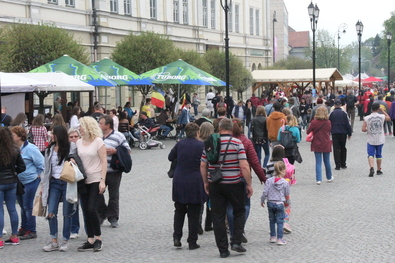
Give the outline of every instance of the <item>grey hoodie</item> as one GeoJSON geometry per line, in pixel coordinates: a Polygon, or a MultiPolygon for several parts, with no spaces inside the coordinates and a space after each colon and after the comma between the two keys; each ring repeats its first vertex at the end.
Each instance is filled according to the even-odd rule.
{"type": "Polygon", "coordinates": [[[272,177],[267,179],[262,196],[261,195],[261,200],[262,204],[267,198],[268,201],[279,202],[285,202],[286,200],[286,196],[290,195],[290,189],[289,184],[284,178],[272,177]]]}

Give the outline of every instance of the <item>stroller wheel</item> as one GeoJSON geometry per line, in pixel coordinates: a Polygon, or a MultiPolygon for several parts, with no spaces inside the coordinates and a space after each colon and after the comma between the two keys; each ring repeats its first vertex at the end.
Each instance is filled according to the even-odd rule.
{"type": "Polygon", "coordinates": [[[162,144],[160,146],[161,149],[165,149],[166,147],[166,145],[162,144]]]}
{"type": "Polygon", "coordinates": [[[144,150],[148,148],[148,144],[145,142],[140,142],[139,147],[141,150],[144,150]]]}

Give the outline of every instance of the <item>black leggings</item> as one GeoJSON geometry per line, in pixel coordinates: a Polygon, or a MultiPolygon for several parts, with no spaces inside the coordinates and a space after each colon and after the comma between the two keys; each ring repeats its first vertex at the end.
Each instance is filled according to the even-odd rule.
{"type": "Polygon", "coordinates": [[[87,231],[88,238],[92,238],[95,236],[101,236],[101,229],[99,216],[98,209],[100,199],[99,188],[99,182],[96,183],[86,184],[86,193],[81,195],[82,207],[83,212],[84,216],[85,224],[87,231]]]}

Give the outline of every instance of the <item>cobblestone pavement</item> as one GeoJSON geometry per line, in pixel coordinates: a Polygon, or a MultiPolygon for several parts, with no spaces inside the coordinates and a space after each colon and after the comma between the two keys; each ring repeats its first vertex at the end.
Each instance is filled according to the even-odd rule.
{"type": "MultiPolygon", "coordinates": [[[[111,229],[107,221],[102,226],[103,250],[97,253],[89,252],[78,252],[77,247],[85,240],[83,236],[76,240],[71,240],[69,252],[44,252],[40,249],[49,241],[49,228],[45,219],[38,217],[38,239],[22,241],[19,246],[7,246],[0,250],[1,262],[162,262],[345,262],[395,262],[395,254],[391,238],[394,231],[394,211],[392,202],[395,198],[394,161],[395,139],[388,136],[383,153],[383,175],[369,178],[366,156],[366,135],[361,132],[362,122],[355,120],[356,133],[348,143],[348,169],[335,171],[332,155],[331,160],[334,177],[334,181],[330,184],[325,181],[320,185],[315,184],[314,154],[310,152],[309,144],[303,140],[300,144],[300,150],[305,162],[296,165],[297,184],[291,187],[292,213],[290,222],[294,233],[285,236],[288,243],[285,247],[269,243],[269,227],[267,210],[260,207],[260,198],[263,188],[255,176],[253,180],[254,194],[251,201],[251,212],[246,227],[248,242],[245,246],[248,251],[244,254],[233,253],[226,259],[220,259],[214,240],[213,232],[205,232],[199,238],[200,249],[188,251],[186,237],[182,239],[183,249],[175,249],[172,242],[173,206],[171,199],[171,180],[166,175],[169,165],[167,155],[175,143],[173,140],[166,140],[167,149],[154,148],[147,150],[132,149],[133,168],[131,173],[124,175],[121,187],[121,215],[119,228],[111,229]]],[[[6,212],[6,230],[10,232],[9,218],[6,212]]],[[[187,233],[186,225],[183,232],[187,233]]]]}

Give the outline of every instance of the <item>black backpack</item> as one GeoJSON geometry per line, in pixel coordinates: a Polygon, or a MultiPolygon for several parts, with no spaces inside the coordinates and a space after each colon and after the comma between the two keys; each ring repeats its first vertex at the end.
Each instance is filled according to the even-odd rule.
{"type": "Polygon", "coordinates": [[[117,147],[116,146],[117,154],[112,155],[110,166],[112,169],[127,173],[131,171],[132,165],[132,159],[129,153],[127,148],[121,145],[117,147]]]}
{"type": "Polygon", "coordinates": [[[346,102],[348,110],[349,109],[354,108],[355,104],[355,96],[353,95],[348,95],[346,98],[346,102]]]}

